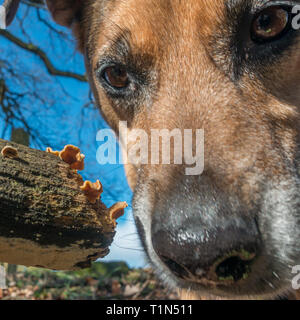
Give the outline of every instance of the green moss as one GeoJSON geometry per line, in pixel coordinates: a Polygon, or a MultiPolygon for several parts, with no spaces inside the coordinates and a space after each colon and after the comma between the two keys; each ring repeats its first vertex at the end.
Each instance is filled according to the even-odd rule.
{"type": "Polygon", "coordinates": [[[244,272],[242,279],[245,280],[249,277],[249,273],[247,271],[245,274],[244,272]]]}
{"type": "Polygon", "coordinates": [[[229,276],[227,277],[220,277],[218,278],[220,282],[221,281],[228,281],[226,282],[230,281],[234,281],[234,280],[233,276],[229,276]]]}
{"type": "Polygon", "coordinates": [[[243,249],[240,251],[240,255],[241,259],[248,260],[250,260],[254,258],[254,254],[247,251],[243,249]]]}

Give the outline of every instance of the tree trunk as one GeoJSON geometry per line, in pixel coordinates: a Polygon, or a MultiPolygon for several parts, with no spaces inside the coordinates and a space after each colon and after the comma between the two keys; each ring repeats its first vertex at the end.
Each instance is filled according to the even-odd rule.
{"type": "Polygon", "coordinates": [[[116,222],[110,215],[109,211],[102,202],[98,201],[94,204],[90,203],[79,187],[83,184],[81,176],[66,163],[53,154],[33,149],[0,139],[0,151],[7,145],[17,148],[18,156],[12,157],[0,155],[0,261],[28,266],[35,266],[60,270],[71,270],[88,267],[93,260],[107,255],[115,233],[116,222]]]}
{"type": "MultiPolygon", "coordinates": [[[[30,139],[28,132],[27,132],[22,128],[15,128],[13,127],[11,131],[11,137],[10,141],[29,147],[30,139]]],[[[13,264],[7,264],[7,277],[12,279],[15,280],[15,278],[17,271],[17,265],[13,264]]]]}

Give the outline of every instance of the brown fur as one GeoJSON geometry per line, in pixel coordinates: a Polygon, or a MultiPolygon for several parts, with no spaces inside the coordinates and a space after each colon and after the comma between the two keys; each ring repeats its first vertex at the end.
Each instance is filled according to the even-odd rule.
{"type": "MultiPolygon", "coordinates": [[[[119,120],[126,120],[131,128],[141,128],[150,133],[150,129],[205,128],[205,173],[218,189],[227,194],[237,195],[248,208],[254,208],[261,199],[261,182],[271,179],[274,184],[291,175],[290,167],[295,160],[298,149],[299,127],[299,105],[300,73],[296,71],[300,63],[299,49],[297,44],[289,49],[273,63],[267,63],[239,75],[237,80],[232,72],[234,62],[231,61],[229,44],[226,40],[230,33],[230,22],[227,16],[224,0],[207,1],[195,0],[168,0],[86,1],[48,0],[48,6],[57,22],[63,25],[72,27],[78,42],[78,48],[85,56],[89,79],[95,96],[103,115],[111,127],[117,131],[119,120]],[[108,96],[99,83],[95,70],[101,55],[111,51],[110,46],[120,34],[130,45],[130,56],[141,63],[140,67],[150,72],[151,93],[144,97],[137,111],[130,107],[125,111],[108,96]]],[[[144,165],[126,165],[126,171],[130,186],[134,191],[140,178],[146,185],[150,181],[156,180],[155,193],[167,198],[168,192],[176,182],[177,177],[181,174],[182,166],[144,165]]],[[[188,293],[183,291],[182,298],[200,297],[198,293],[188,293]]]]}

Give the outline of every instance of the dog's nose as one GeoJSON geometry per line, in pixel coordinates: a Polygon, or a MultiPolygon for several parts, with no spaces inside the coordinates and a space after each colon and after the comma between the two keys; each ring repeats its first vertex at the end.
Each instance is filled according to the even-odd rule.
{"type": "Polygon", "coordinates": [[[251,272],[251,266],[258,252],[258,235],[256,226],[254,221],[241,218],[230,218],[223,221],[222,225],[206,227],[201,227],[196,221],[187,219],[183,224],[175,224],[167,226],[163,224],[153,226],[152,239],[154,249],[160,258],[169,269],[176,275],[181,278],[188,280],[198,280],[202,279],[220,283],[231,282],[235,282],[248,277],[251,272]]]}
{"type": "Polygon", "coordinates": [[[156,202],[151,225],[151,234],[153,247],[160,259],[177,277],[190,281],[203,283],[204,285],[227,284],[235,283],[250,276],[255,267],[257,259],[262,247],[262,242],[256,218],[256,208],[250,209],[235,194],[229,194],[225,191],[217,188],[210,177],[204,174],[200,177],[194,176],[184,177],[166,193],[157,194],[156,202]]]}

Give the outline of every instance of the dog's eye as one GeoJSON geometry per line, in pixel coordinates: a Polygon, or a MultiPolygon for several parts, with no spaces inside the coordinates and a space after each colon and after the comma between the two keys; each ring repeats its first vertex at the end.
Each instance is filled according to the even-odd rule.
{"type": "Polygon", "coordinates": [[[252,40],[256,42],[264,42],[273,40],[283,35],[287,30],[289,26],[289,12],[282,7],[278,6],[271,6],[264,9],[257,14],[254,19],[252,23],[252,28],[251,32],[252,40]]]}
{"type": "Polygon", "coordinates": [[[116,89],[122,89],[127,87],[129,83],[129,76],[127,71],[124,67],[114,66],[110,66],[112,67],[108,67],[103,71],[102,76],[107,83],[112,87],[116,89]]]}

